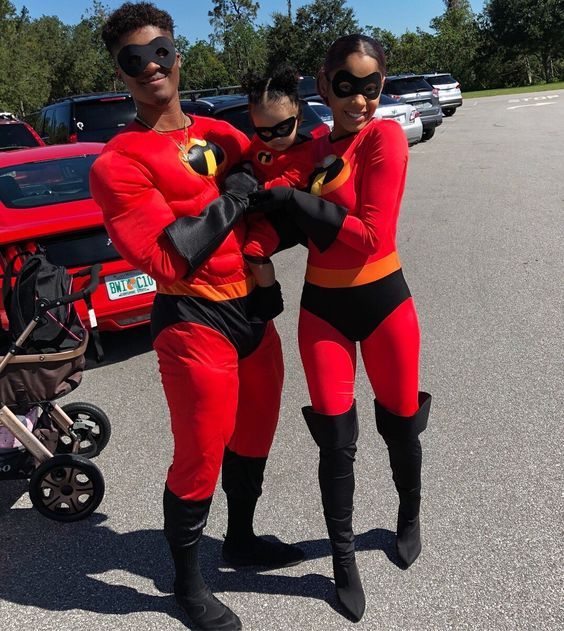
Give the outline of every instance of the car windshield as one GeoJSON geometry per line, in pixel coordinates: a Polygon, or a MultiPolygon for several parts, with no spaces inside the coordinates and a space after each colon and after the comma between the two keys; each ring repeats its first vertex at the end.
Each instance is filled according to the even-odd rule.
{"type": "Polygon", "coordinates": [[[33,147],[39,144],[37,140],[27,127],[23,124],[14,124],[13,123],[0,125],[0,151],[11,150],[23,147],[33,147]]]}
{"type": "Polygon", "coordinates": [[[451,84],[458,83],[452,76],[448,75],[439,75],[437,76],[433,76],[426,78],[427,82],[433,85],[438,85],[451,84]]]}
{"type": "Polygon", "coordinates": [[[333,119],[333,115],[332,110],[328,106],[324,104],[317,103],[314,105],[309,105],[314,111],[324,122],[333,119]]]}
{"type": "Polygon", "coordinates": [[[75,267],[93,264],[97,262],[101,263],[119,259],[119,255],[115,249],[106,231],[101,227],[100,229],[73,234],[60,235],[38,239],[39,243],[46,253],[48,260],[54,264],[69,267],[75,267]]]}
{"type": "Polygon", "coordinates": [[[298,84],[298,93],[300,97],[303,97],[317,94],[317,81],[315,77],[311,76],[305,76],[300,78],[298,84]]]}
{"type": "Polygon", "coordinates": [[[21,164],[0,168],[0,200],[5,207],[14,209],[31,208],[69,202],[90,198],[89,181],[89,170],[97,155],[88,155],[69,158],[21,164]]]}
{"type": "Polygon", "coordinates": [[[240,130],[250,137],[254,132],[250,119],[247,105],[237,108],[228,109],[217,114],[217,118],[227,121],[236,128],[240,130]]]}
{"type": "Polygon", "coordinates": [[[413,77],[415,78],[410,78],[387,80],[383,87],[387,94],[406,94],[424,91],[431,91],[432,88],[427,81],[419,77],[413,77]]]}
{"type": "Polygon", "coordinates": [[[136,109],[133,100],[128,97],[109,97],[104,99],[80,102],[75,103],[75,122],[78,141],[83,142],[106,142],[133,120],[136,115],[136,109]]]}

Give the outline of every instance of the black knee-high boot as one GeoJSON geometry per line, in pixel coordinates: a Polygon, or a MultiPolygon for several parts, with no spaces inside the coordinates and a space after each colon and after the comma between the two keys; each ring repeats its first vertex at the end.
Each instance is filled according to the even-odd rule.
{"type": "Polygon", "coordinates": [[[166,487],[163,498],[164,518],[164,532],[170,547],[175,567],[174,594],[179,605],[189,617],[195,628],[202,630],[227,631],[238,631],[242,629],[242,625],[238,617],[214,596],[201,576],[198,558],[199,542],[206,523],[212,498],[196,501],[180,499],[166,487]]]}
{"type": "Polygon", "coordinates": [[[264,539],[254,534],[253,522],[256,505],[261,494],[266,458],[240,456],[226,447],[224,454],[222,469],[222,485],[227,497],[228,511],[228,527],[222,550],[224,560],[230,565],[236,567],[252,566],[273,568],[296,565],[304,559],[304,552],[296,546],[264,539]]]}
{"type": "Polygon", "coordinates": [[[365,608],[365,597],[355,559],[354,535],[352,525],[353,499],[355,484],[353,469],[358,435],[358,424],[355,402],[348,412],[338,415],[327,415],[316,413],[310,406],[302,409],[308,428],[320,451],[319,468],[319,480],[325,519],[333,553],[333,565],[336,590],[339,601],[356,621],[362,618],[365,608]]]}
{"type": "Polygon", "coordinates": [[[397,550],[400,558],[408,567],[416,560],[421,551],[420,523],[419,516],[421,496],[421,476],[422,454],[419,434],[426,429],[431,403],[431,394],[419,392],[419,409],[412,417],[404,417],[393,414],[384,408],[375,400],[377,429],[387,444],[393,478],[399,497],[399,505],[397,525],[397,550]]]}

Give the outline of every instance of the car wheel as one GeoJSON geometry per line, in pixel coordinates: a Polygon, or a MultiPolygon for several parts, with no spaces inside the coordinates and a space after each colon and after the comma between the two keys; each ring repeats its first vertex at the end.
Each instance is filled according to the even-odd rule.
{"type": "Polygon", "coordinates": [[[435,127],[426,128],[423,132],[422,138],[422,142],[426,141],[430,139],[434,136],[435,132],[435,127]]]}
{"type": "Polygon", "coordinates": [[[443,114],[445,117],[449,117],[453,116],[456,111],[456,108],[445,108],[447,109],[443,109],[443,114]]]}

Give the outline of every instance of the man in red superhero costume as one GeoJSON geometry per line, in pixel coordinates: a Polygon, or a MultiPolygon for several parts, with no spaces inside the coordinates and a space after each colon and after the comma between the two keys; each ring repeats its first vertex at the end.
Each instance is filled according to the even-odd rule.
{"type": "Polygon", "coordinates": [[[224,122],[183,115],[178,96],[180,57],[174,48],[172,18],[149,3],[126,3],[109,16],[102,37],[135,101],[138,115],[135,121],[107,144],[91,171],[91,193],[102,208],[109,235],[122,257],[157,281],[157,292],[152,317],[152,335],[171,416],[174,452],[164,491],[165,535],[170,546],[176,570],[174,590],[178,602],[199,629],[241,630],[241,620],[213,595],[201,577],[198,561],[198,547],[223,461],[222,482],[228,501],[228,527],[223,549],[223,557],[232,565],[285,566],[301,561],[304,553],[294,546],[269,542],[254,535],[252,523],[256,502],[261,493],[264,468],[277,423],[283,375],[280,341],[272,321],[252,316],[258,290],[241,253],[246,227],[240,219],[248,207],[248,194],[256,189],[256,179],[242,170],[231,170],[248,148],[248,138],[224,122]]]}

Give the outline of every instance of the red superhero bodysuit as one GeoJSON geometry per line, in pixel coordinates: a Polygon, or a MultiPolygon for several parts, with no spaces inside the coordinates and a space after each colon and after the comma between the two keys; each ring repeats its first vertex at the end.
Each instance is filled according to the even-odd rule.
{"type": "Polygon", "coordinates": [[[102,208],[108,232],[116,248],[124,258],[158,282],[152,317],[152,336],[170,412],[175,450],[167,478],[167,487],[178,499],[200,501],[212,496],[223,460],[223,487],[228,494],[256,498],[260,495],[263,471],[277,422],[283,376],[283,365],[279,338],[272,323],[257,322],[248,316],[255,282],[241,254],[247,226],[240,220],[224,236],[213,224],[220,215],[201,211],[219,196],[218,185],[232,165],[240,161],[248,147],[248,139],[227,123],[194,116],[188,129],[190,141],[185,161],[177,143],[183,143],[183,130],[159,134],[135,123],[109,142],[91,169],[91,193],[102,208]],[[173,246],[164,229],[179,218],[191,218],[189,237],[202,251],[214,253],[192,266],[173,246]]]}
{"type": "MultiPolygon", "coordinates": [[[[396,247],[397,222],[406,178],[408,151],[404,131],[395,121],[374,119],[359,132],[332,141],[329,135],[315,141],[316,162],[320,166],[310,175],[309,193],[280,188],[256,194],[257,208],[282,205],[282,212],[308,236],[309,255],[299,318],[299,345],[312,404],[302,409],[306,423],[320,449],[319,478],[325,517],[333,551],[335,579],[339,597],[350,611],[364,611],[364,598],[354,559],[354,537],[352,526],[354,483],[353,465],[358,435],[358,424],[354,394],[357,341],[374,392],[377,429],[387,443],[393,477],[400,500],[397,530],[397,547],[400,558],[409,566],[420,553],[419,518],[422,454],[418,435],[426,428],[431,400],[430,395],[418,391],[419,329],[415,307],[403,275],[396,247]]],[[[260,244],[255,244],[255,253],[260,252],[260,244]]]]}
{"type": "MultiPolygon", "coordinates": [[[[278,186],[284,186],[302,189],[307,186],[309,174],[315,166],[314,139],[323,137],[331,131],[324,123],[307,133],[299,133],[294,144],[286,150],[282,152],[271,149],[256,135],[252,138],[250,146],[246,154],[246,158],[252,165],[254,174],[266,190],[278,186]]],[[[244,256],[250,261],[260,263],[269,259],[264,252],[274,252],[279,245],[283,225],[279,224],[275,227],[268,221],[264,221],[263,216],[259,214],[249,216],[248,222],[249,227],[244,248],[244,256]]]]}

